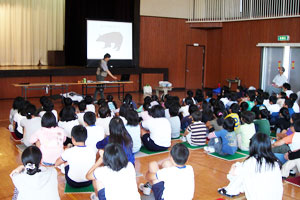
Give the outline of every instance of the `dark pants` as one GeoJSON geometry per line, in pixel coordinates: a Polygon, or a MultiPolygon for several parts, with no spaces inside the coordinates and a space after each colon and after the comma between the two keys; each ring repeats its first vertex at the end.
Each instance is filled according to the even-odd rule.
{"type": "Polygon", "coordinates": [[[223,148],[222,139],[221,137],[217,137],[219,138],[214,138],[210,139],[209,144],[208,142],[208,146],[213,146],[215,150],[216,154],[217,152],[218,154],[224,156],[222,155],[227,155],[227,154],[222,152],[222,146],[223,148]],[[218,139],[218,141],[215,140],[218,139]]]}
{"type": "MultiPolygon", "coordinates": [[[[103,84],[99,84],[95,89],[94,96],[94,101],[98,100],[97,99],[98,92],[99,92],[102,99],[106,98],[104,96],[104,86],[103,84]]],[[[99,81],[104,81],[105,77],[104,77],[100,75],[96,75],[96,80],[99,81]]]]}
{"type": "Polygon", "coordinates": [[[86,187],[92,184],[92,181],[80,182],[76,182],[69,178],[68,174],[69,170],[69,165],[68,165],[66,166],[65,167],[65,177],[66,181],[71,187],[75,188],[86,187]]]}
{"type": "Polygon", "coordinates": [[[141,138],[144,145],[148,150],[153,151],[164,151],[168,149],[168,147],[163,147],[155,144],[153,140],[150,137],[150,135],[151,134],[147,133],[143,135],[142,138],[141,138]]]}

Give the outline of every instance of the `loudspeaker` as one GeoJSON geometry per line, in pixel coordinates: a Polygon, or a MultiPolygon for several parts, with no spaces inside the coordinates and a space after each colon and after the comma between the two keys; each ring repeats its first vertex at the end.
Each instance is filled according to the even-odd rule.
{"type": "Polygon", "coordinates": [[[63,51],[48,51],[48,65],[51,66],[65,66],[65,52],[63,51]]]}

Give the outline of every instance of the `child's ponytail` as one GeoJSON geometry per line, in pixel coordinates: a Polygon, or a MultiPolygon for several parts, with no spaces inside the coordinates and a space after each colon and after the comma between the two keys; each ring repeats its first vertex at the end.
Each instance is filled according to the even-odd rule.
{"type": "Polygon", "coordinates": [[[40,163],[42,158],[42,154],[39,148],[35,146],[28,146],[23,152],[21,158],[23,164],[25,168],[26,173],[30,175],[32,175],[37,174],[35,173],[42,171],[39,169],[39,165],[40,163]]]}

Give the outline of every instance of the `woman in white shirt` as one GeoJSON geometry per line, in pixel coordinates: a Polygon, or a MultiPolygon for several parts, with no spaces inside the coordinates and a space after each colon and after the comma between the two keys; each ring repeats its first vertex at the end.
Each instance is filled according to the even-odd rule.
{"type": "Polygon", "coordinates": [[[261,133],[257,133],[251,138],[250,145],[250,153],[248,158],[242,163],[238,162],[232,165],[232,166],[227,177],[230,181],[229,185],[218,190],[219,193],[225,196],[229,197],[233,197],[238,195],[241,193],[245,193],[246,198],[249,200],[255,200],[259,199],[268,200],[282,200],[283,190],[282,180],[279,162],[273,153],[272,154],[270,139],[268,135],[261,133]]]}

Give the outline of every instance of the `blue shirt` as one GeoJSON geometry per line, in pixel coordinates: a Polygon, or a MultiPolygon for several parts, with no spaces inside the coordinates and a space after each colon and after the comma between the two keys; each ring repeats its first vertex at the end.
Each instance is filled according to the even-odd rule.
{"type": "MultiPolygon", "coordinates": [[[[132,149],[127,148],[123,143],[123,149],[127,157],[129,162],[131,162],[135,167],[135,159],[134,155],[132,151],[132,149]]],[[[109,136],[107,137],[102,140],[98,142],[97,143],[96,145],[97,149],[104,149],[105,147],[109,142],[109,136]]]]}
{"type": "Polygon", "coordinates": [[[214,133],[218,137],[222,138],[222,152],[227,154],[234,155],[237,150],[237,142],[236,133],[234,132],[228,132],[227,130],[223,129],[214,133]]]}

